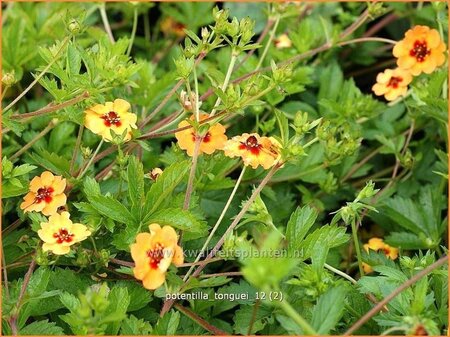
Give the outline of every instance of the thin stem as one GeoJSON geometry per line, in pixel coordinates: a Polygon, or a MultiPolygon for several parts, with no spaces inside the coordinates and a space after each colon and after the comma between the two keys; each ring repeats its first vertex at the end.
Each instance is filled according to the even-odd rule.
{"type": "Polygon", "coordinates": [[[223,272],[223,273],[205,274],[199,276],[200,279],[215,277],[224,276],[241,276],[243,275],[242,272],[223,272]]]}
{"type": "Polygon", "coordinates": [[[3,244],[1,243],[0,242],[1,248],[2,262],[4,277],[4,281],[6,298],[9,300],[10,297],[9,288],[8,278],[6,266],[6,262],[4,252],[3,244]]]}
{"type": "Polygon", "coordinates": [[[39,116],[59,110],[78,103],[84,100],[90,96],[89,92],[86,91],[80,95],[59,104],[50,103],[49,105],[45,107],[35,111],[27,113],[14,115],[10,116],[11,119],[24,119],[39,116]]]}
{"type": "Polygon", "coordinates": [[[261,67],[264,60],[266,56],[270,46],[272,42],[278,26],[280,21],[280,15],[278,14],[275,20],[275,22],[271,31],[267,42],[262,54],[260,58],[257,66],[256,69],[257,70],[261,67]]]}
{"type": "Polygon", "coordinates": [[[196,67],[194,67],[193,70],[194,82],[194,86],[195,94],[194,101],[195,117],[197,122],[199,122],[200,118],[199,109],[199,98],[198,79],[196,69],[196,67]]]}
{"type": "Polygon", "coordinates": [[[292,318],[298,325],[301,328],[304,335],[317,335],[317,333],[305,319],[287,302],[284,300],[280,302],[280,306],[290,318],[292,318]]]}
{"type": "MultiPolygon", "coordinates": [[[[185,80],[181,79],[176,84],[169,92],[164,98],[158,106],[139,124],[139,128],[142,128],[163,108],[178,89],[183,83],[184,81],[185,80]]],[[[196,67],[206,55],[206,54],[207,53],[204,52],[200,53],[195,62],[194,67],[196,67]]]]}
{"type": "Polygon", "coordinates": [[[192,159],[192,163],[189,176],[185,197],[183,208],[185,210],[189,209],[190,201],[193,190],[193,183],[194,183],[197,164],[200,147],[200,143],[202,142],[202,137],[201,137],[197,135],[196,140],[194,146],[194,151],[192,159]]]}
{"type": "Polygon", "coordinates": [[[30,148],[39,140],[52,130],[57,123],[58,122],[50,121],[46,128],[45,128],[34,138],[19,150],[10,157],[10,160],[17,158],[25,152],[30,148]]]}
{"type": "Polygon", "coordinates": [[[15,312],[17,312],[15,314],[11,316],[9,321],[12,333],[12,335],[17,335],[18,333],[17,321],[19,313],[20,308],[22,304],[23,298],[26,292],[27,288],[28,285],[36,265],[36,261],[33,257],[33,259],[31,262],[28,270],[24,277],[24,279],[16,304],[15,308],[16,308],[15,312]]]}
{"type": "Polygon", "coordinates": [[[31,89],[47,72],[54,63],[58,60],[61,55],[61,53],[67,44],[69,40],[69,37],[66,37],[63,41],[60,48],[59,49],[56,53],[53,59],[42,71],[29,86],[18,95],[8,106],[3,109],[3,113],[7,112],[10,108],[16,104],[20,99],[28,93],[31,89]]]}
{"type": "MultiPolygon", "coordinates": [[[[237,58],[238,55],[232,49],[232,53],[230,61],[225,78],[221,88],[222,91],[225,91],[228,86],[237,58]]],[[[216,112],[216,108],[218,107],[221,102],[221,98],[217,96],[217,99],[212,110],[210,114],[210,116],[214,116],[216,112]]]]}
{"type": "Polygon", "coordinates": [[[357,281],[347,274],[337,269],[326,263],[324,265],[325,269],[326,268],[338,275],[346,279],[352,283],[353,284],[357,284],[357,281]]]}
{"type": "Polygon", "coordinates": [[[102,3],[99,7],[99,9],[102,20],[105,30],[107,33],[109,38],[112,43],[115,43],[115,40],[111,30],[111,27],[109,23],[105,7],[106,3],[102,3]]]}
{"type": "Polygon", "coordinates": [[[381,146],[370,153],[359,162],[352,167],[347,174],[343,177],[342,182],[343,182],[352,177],[355,172],[357,171],[365,164],[376,155],[380,152],[381,148],[381,146]]]}
{"type": "Polygon", "coordinates": [[[255,302],[254,307],[252,311],[252,315],[250,321],[247,333],[247,335],[251,335],[252,333],[253,326],[256,319],[258,310],[261,303],[261,299],[258,298],[255,302]]]}
{"type": "MultiPolygon", "coordinates": [[[[195,263],[199,261],[208,245],[215,233],[222,221],[235,195],[243,177],[245,173],[246,166],[244,166],[227,201],[218,219],[208,237],[200,251],[200,252],[194,262],[195,263]]],[[[194,264],[188,271],[184,277],[183,279],[184,283],[190,275],[194,268],[194,264]]]]}
{"type": "MultiPolygon", "coordinates": [[[[244,205],[241,210],[230,225],[226,231],[210,253],[205,259],[205,261],[211,259],[215,254],[219,250],[223,244],[225,240],[232,231],[238,224],[242,218],[246,213],[256,198],[262,190],[267,184],[275,173],[283,164],[278,163],[273,166],[266,176],[261,182],[244,205]]],[[[200,273],[204,266],[199,266],[193,274],[192,277],[196,276],[200,273]]]]}
{"type": "Polygon", "coordinates": [[[359,241],[357,234],[356,222],[354,221],[352,221],[351,226],[352,230],[352,234],[357,257],[360,275],[361,277],[364,276],[364,272],[362,264],[362,259],[361,252],[360,248],[359,241]]]}
{"type": "Polygon", "coordinates": [[[84,129],[84,125],[80,125],[74,150],[72,158],[70,164],[70,169],[69,171],[71,175],[73,175],[74,163],[75,165],[76,158],[78,154],[78,150],[79,150],[84,129]]]}
{"type": "Polygon", "coordinates": [[[348,45],[353,43],[368,42],[382,42],[395,45],[399,41],[397,41],[390,39],[375,37],[361,37],[363,38],[358,38],[346,41],[341,42],[336,45],[339,46],[343,46],[348,45]]]}
{"type": "Polygon", "coordinates": [[[175,307],[181,312],[189,318],[214,335],[229,335],[228,333],[212,325],[192,311],[185,307],[179,304],[175,304],[175,307]]]}
{"type": "Polygon", "coordinates": [[[138,12],[137,5],[135,5],[134,8],[134,14],[132,30],[129,44],[126,55],[129,56],[131,56],[130,55],[135,38],[137,28],[138,18],[138,12]]]}
{"type": "Polygon", "coordinates": [[[104,141],[103,138],[102,138],[95,151],[91,158],[87,164],[78,176],[77,179],[81,179],[87,171],[91,165],[93,161],[101,147],[104,141]]]}
{"type": "Polygon", "coordinates": [[[349,329],[343,334],[347,336],[352,334],[365,324],[369,320],[379,312],[382,308],[403,291],[411,286],[425,276],[434,270],[445,264],[448,260],[448,256],[444,256],[426,268],[419,272],[410,279],[397,288],[376,305],[362,317],[349,329]]]}

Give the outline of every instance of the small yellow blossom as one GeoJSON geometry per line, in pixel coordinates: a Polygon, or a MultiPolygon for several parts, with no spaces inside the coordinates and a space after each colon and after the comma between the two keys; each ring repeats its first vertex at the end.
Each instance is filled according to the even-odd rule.
{"type": "Polygon", "coordinates": [[[39,236],[43,242],[43,251],[50,251],[57,255],[63,255],[70,252],[70,246],[86,239],[91,233],[84,224],[74,223],[70,220],[70,215],[67,211],[60,214],[57,213],[50,216],[47,222],[41,224],[41,229],[37,231],[39,236]]]}
{"type": "MultiPolygon", "coordinates": [[[[381,238],[371,238],[366,245],[365,243],[364,245],[364,249],[368,252],[370,251],[368,250],[378,251],[382,251],[385,255],[387,257],[392,260],[393,260],[397,259],[398,255],[398,249],[394,247],[392,247],[385,243],[384,242],[381,238]]],[[[365,263],[363,263],[363,268],[366,273],[369,273],[373,271],[372,267],[369,265],[365,263]]]]}
{"type": "Polygon", "coordinates": [[[408,87],[412,80],[412,75],[408,71],[398,68],[394,69],[387,69],[382,73],[377,74],[377,83],[371,88],[377,96],[384,95],[385,99],[389,101],[393,101],[400,96],[404,96],[406,94],[408,87]]]}
{"type": "Polygon", "coordinates": [[[262,137],[255,133],[250,134],[245,133],[240,136],[236,136],[226,142],[224,149],[225,155],[232,158],[235,157],[241,157],[246,166],[250,165],[255,170],[260,164],[265,170],[276,164],[280,157],[280,144],[274,137],[262,137]]]}
{"type": "Polygon", "coordinates": [[[174,229],[170,226],[165,226],[161,228],[159,224],[151,224],[149,227],[150,233],[141,233],[136,236],[136,243],[131,244],[131,255],[135,263],[135,268],[133,268],[134,276],[139,280],[143,280],[143,286],[149,290],[153,290],[159,287],[164,283],[166,271],[172,263],[177,266],[182,265],[184,258],[182,248],[177,243],[178,237],[174,229]]]}
{"type": "Polygon", "coordinates": [[[274,41],[275,46],[277,49],[288,48],[292,46],[292,42],[287,34],[281,34],[281,35],[277,37],[274,41]]]}
{"type": "MultiPolygon", "coordinates": [[[[199,148],[199,154],[203,153],[210,154],[214,153],[217,150],[223,148],[228,137],[224,134],[226,130],[224,126],[219,123],[215,123],[217,124],[212,125],[206,133],[202,138],[199,148]]],[[[186,151],[189,156],[193,156],[195,146],[195,142],[198,136],[192,128],[191,128],[174,133],[176,138],[177,138],[180,148],[186,151]]],[[[180,128],[186,127],[190,125],[188,121],[183,121],[177,126],[180,128]]],[[[200,114],[200,121],[208,118],[208,114],[200,114]]],[[[191,120],[193,120],[195,116],[191,116],[191,120]]]]}
{"type": "Polygon", "coordinates": [[[128,131],[125,137],[125,141],[131,140],[131,130],[137,128],[136,124],[137,116],[129,111],[131,107],[129,103],[122,99],[117,99],[113,102],[106,102],[104,105],[98,104],[86,110],[85,111],[85,127],[92,131],[94,133],[102,136],[105,141],[112,141],[111,130],[116,134],[121,135],[127,130],[128,131]]]}
{"type": "Polygon", "coordinates": [[[64,193],[66,186],[66,179],[64,179],[60,176],[54,176],[50,171],[45,171],[39,176],[34,177],[31,181],[29,187],[29,193],[25,195],[24,200],[19,207],[26,212],[34,211],[41,212],[47,216],[57,213],[58,208],[65,205],[67,199],[64,193]]]}
{"type": "Polygon", "coordinates": [[[437,30],[424,26],[418,25],[407,31],[403,40],[399,41],[395,46],[393,50],[394,56],[398,58],[397,63],[400,68],[407,70],[413,75],[416,76],[423,72],[429,74],[445,62],[445,56],[444,54],[446,47],[437,30]]]}

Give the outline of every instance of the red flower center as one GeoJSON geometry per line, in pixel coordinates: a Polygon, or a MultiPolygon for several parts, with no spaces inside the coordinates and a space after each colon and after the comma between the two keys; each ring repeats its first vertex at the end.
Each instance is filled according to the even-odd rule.
{"type": "MultiPolygon", "coordinates": [[[[210,132],[208,132],[203,136],[202,141],[202,142],[207,143],[211,141],[211,136],[210,132]]],[[[192,137],[192,139],[195,143],[196,139],[196,135],[195,133],[191,133],[192,137]]]]}
{"type": "Polygon", "coordinates": [[[159,264],[164,257],[164,247],[162,244],[158,243],[154,246],[154,248],[147,251],[147,255],[149,258],[149,263],[151,268],[153,269],[157,269],[159,264]]]}
{"type": "Polygon", "coordinates": [[[427,49],[427,42],[425,41],[419,42],[421,41],[416,41],[413,47],[410,51],[410,56],[415,57],[418,62],[423,62],[427,56],[431,53],[431,50],[427,49]]]}
{"type": "Polygon", "coordinates": [[[37,194],[35,198],[35,202],[38,203],[40,203],[43,199],[46,203],[50,203],[52,200],[52,194],[54,191],[55,190],[51,187],[43,187],[38,189],[37,194]]]}
{"type": "Polygon", "coordinates": [[[258,141],[256,137],[252,135],[253,136],[249,136],[245,142],[241,142],[241,144],[238,149],[250,151],[251,153],[255,155],[259,155],[262,145],[258,143],[258,141]]]}
{"type": "Polygon", "coordinates": [[[387,257],[389,255],[391,251],[390,252],[390,248],[383,248],[384,253],[387,257]]]}
{"type": "Polygon", "coordinates": [[[387,85],[389,87],[394,87],[392,88],[397,89],[399,85],[403,80],[403,78],[401,77],[392,76],[389,81],[387,85]]]}
{"type": "Polygon", "coordinates": [[[119,127],[121,126],[121,123],[120,118],[115,111],[110,111],[102,116],[101,118],[104,120],[104,124],[108,127],[114,126],[119,127]]]}
{"type": "Polygon", "coordinates": [[[61,228],[59,231],[59,232],[53,234],[53,237],[57,239],[57,243],[60,244],[64,242],[70,242],[73,240],[74,234],[70,233],[69,232],[66,228],[61,228]]]}

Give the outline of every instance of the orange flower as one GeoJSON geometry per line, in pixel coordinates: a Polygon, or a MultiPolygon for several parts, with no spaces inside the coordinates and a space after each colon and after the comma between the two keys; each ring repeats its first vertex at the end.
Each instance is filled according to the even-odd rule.
{"type": "Polygon", "coordinates": [[[47,216],[57,213],[58,208],[66,204],[66,196],[64,193],[66,186],[66,179],[64,179],[60,176],[54,176],[50,171],[44,171],[39,178],[39,176],[34,177],[31,181],[29,187],[29,193],[25,195],[24,200],[19,207],[26,212],[34,211],[41,212],[47,216]]]}
{"type": "Polygon", "coordinates": [[[47,222],[41,224],[41,229],[37,231],[39,236],[44,242],[43,247],[43,251],[51,251],[57,255],[63,255],[70,252],[70,246],[85,239],[92,234],[84,225],[77,223],[73,223],[70,219],[70,215],[67,211],[60,214],[57,213],[50,216],[47,222]]]}
{"type": "Polygon", "coordinates": [[[398,58],[397,63],[400,68],[410,71],[412,75],[416,76],[423,72],[429,74],[434,71],[437,67],[441,66],[445,61],[444,51],[446,50],[446,46],[442,41],[438,31],[425,26],[418,25],[409,30],[405,34],[405,38],[397,43],[394,48],[393,51],[394,56],[398,58]]]}
{"type": "MultiPolygon", "coordinates": [[[[225,127],[219,123],[215,123],[217,124],[212,125],[203,137],[199,147],[199,154],[203,153],[210,154],[214,153],[217,149],[222,149],[225,144],[227,140],[227,136],[225,134],[225,127]]],[[[192,128],[175,133],[175,136],[181,149],[186,150],[189,156],[193,156],[195,145],[196,138],[201,136],[196,134],[192,128]]],[[[187,121],[183,121],[177,126],[180,128],[185,127],[190,125],[187,121]]],[[[200,114],[200,120],[205,120],[208,116],[208,114],[200,114]]],[[[193,120],[195,116],[191,116],[191,120],[193,120]]]]}
{"type": "MultiPolygon", "coordinates": [[[[364,245],[364,249],[369,253],[369,249],[375,251],[382,251],[385,255],[387,257],[392,260],[395,260],[398,256],[398,249],[394,247],[392,247],[385,243],[382,239],[378,238],[371,238],[366,245],[365,243],[364,245]]],[[[369,265],[365,263],[363,263],[363,268],[366,273],[369,273],[373,271],[372,267],[369,265]]]]}
{"type": "Polygon", "coordinates": [[[177,22],[171,17],[166,17],[161,21],[160,26],[160,28],[162,32],[166,35],[171,35],[171,34],[175,35],[179,37],[183,37],[186,35],[184,31],[186,27],[184,24],[177,22]]]}
{"type": "Polygon", "coordinates": [[[226,142],[224,149],[225,155],[232,158],[239,156],[243,159],[245,166],[250,165],[254,170],[260,165],[265,169],[272,167],[277,162],[280,157],[280,145],[278,141],[272,137],[262,137],[255,133],[250,134],[245,133],[240,136],[236,136],[226,142]]]}
{"type": "Polygon", "coordinates": [[[131,140],[131,129],[136,127],[137,116],[129,111],[131,107],[129,103],[122,99],[117,99],[113,102],[106,102],[105,105],[98,104],[86,110],[85,111],[85,126],[94,133],[102,136],[105,141],[112,141],[111,130],[116,134],[121,135],[126,130],[128,131],[125,137],[125,141],[131,140]]]}
{"type": "Polygon", "coordinates": [[[292,46],[292,42],[288,36],[287,34],[281,34],[281,35],[277,37],[274,41],[275,46],[277,49],[288,48],[292,46]]]}
{"type": "Polygon", "coordinates": [[[398,97],[406,94],[408,88],[408,84],[412,81],[412,75],[408,71],[398,68],[394,69],[387,69],[382,73],[377,74],[377,83],[371,88],[377,96],[384,95],[385,99],[389,101],[393,101],[398,97]]]}
{"type": "Polygon", "coordinates": [[[162,228],[157,224],[149,225],[150,233],[141,233],[136,236],[136,243],[131,245],[131,255],[135,263],[135,268],[133,268],[134,276],[138,279],[143,281],[143,286],[149,290],[153,290],[161,286],[164,282],[165,278],[165,274],[171,263],[177,266],[181,265],[184,260],[182,248],[177,245],[178,237],[174,229],[170,226],[165,226],[162,228]]]}

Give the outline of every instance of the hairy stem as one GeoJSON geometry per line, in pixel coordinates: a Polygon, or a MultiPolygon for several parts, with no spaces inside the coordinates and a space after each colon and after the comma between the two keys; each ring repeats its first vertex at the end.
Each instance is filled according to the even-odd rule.
{"type": "Polygon", "coordinates": [[[269,37],[262,54],[260,57],[256,70],[257,70],[261,67],[264,60],[266,56],[270,46],[272,42],[277,29],[280,21],[280,16],[279,13],[276,17],[275,22],[271,31],[269,37]]]}
{"type": "Polygon", "coordinates": [[[112,43],[115,43],[115,41],[114,37],[112,33],[111,27],[109,23],[106,11],[105,4],[106,3],[102,3],[101,5],[100,3],[99,9],[103,24],[109,38],[112,43]]]}
{"type": "Polygon", "coordinates": [[[18,334],[17,320],[18,318],[20,308],[22,304],[23,298],[26,292],[27,288],[35,267],[36,266],[36,262],[34,258],[33,258],[29,266],[29,268],[26,274],[25,274],[23,283],[16,303],[15,310],[15,314],[10,317],[9,321],[12,333],[14,336],[18,334]]]}
{"type": "MultiPolygon", "coordinates": [[[[232,53],[230,61],[225,78],[221,88],[222,91],[225,91],[228,86],[237,58],[237,55],[233,50],[232,53]]],[[[216,108],[218,107],[221,102],[221,98],[219,97],[218,97],[211,112],[210,116],[214,116],[216,112],[216,108]]]]}
{"type": "Polygon", "coordinates": [[[357,233],[356,222],[354,221],[352,221],[351,226],[352,230],[352,234],[354,242],[355,249],[357,257],[359,270],[361,278],[363,275],[364,277],[364,271],[362,263],[362,258],[361,253],[358,236],[357,233]]]}
{"type": "Polygon", "coordinates": [[[127,56],[131,56],[130,55],[135,38],[137,28],[138,18],[138,12],[137,5],[134,5],[134,13],[132,30],[129,45],[126,54],[127,56]]]}
{"type": "Polygon", "coordinates": [[[200,148],[200,144],[202,141],[202,137],[201,137],[197,135],[196,140],[194,146],[194,152],[193,154],[191,167],[187,186],[183,208],[185,210],[189,209],[190,201],[193,190],[193,186],[195,178],[196,169],[197,165],[199,152],[200,148]]]}
{"type": "Polygon", "coordinates": [[[21,114],[12,115],[10,118],[13,119],[24,119],[43,115],[59,110],[78,103],[84,100],[90,96],[89,92],[86,91],[80,95],[61,103],[57,104],[51,103],[47,106],[38,110],[32,112],[21,114]]]}

